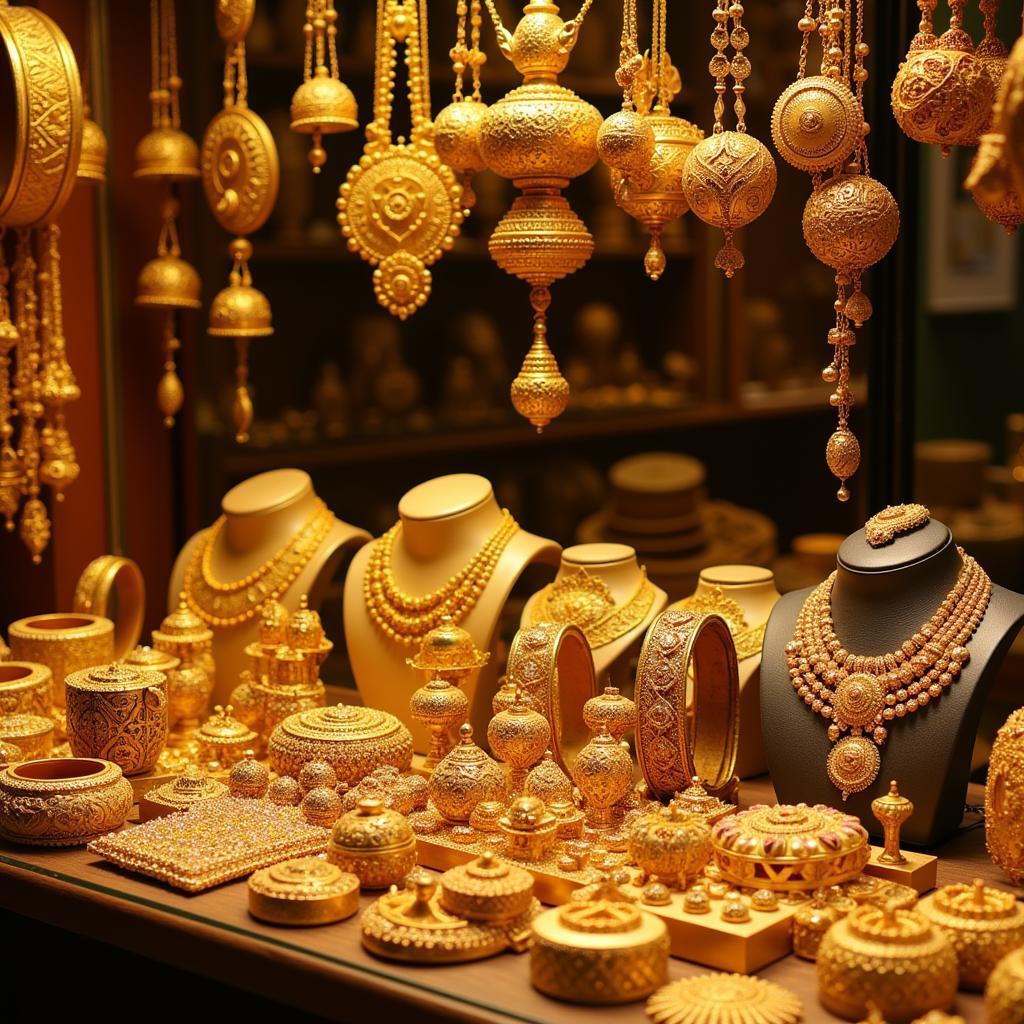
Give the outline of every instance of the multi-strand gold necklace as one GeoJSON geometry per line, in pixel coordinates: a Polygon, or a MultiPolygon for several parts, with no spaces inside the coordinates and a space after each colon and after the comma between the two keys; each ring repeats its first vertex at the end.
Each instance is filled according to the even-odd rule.
{"type": "Polygon", "coordinates": [[[216,579],[212,567],[212,554],[227,518],[222,515],[197,542],[186,568],[183,588],[188,605],[209,627],[224,629],[235,627],[255,617],[266,602],[279,599],[294,582],[323,542],[333,525],[335,517],[322,500],[318,500],[315,509],[294,537],[257,568],[239,580],[224,582],[216,579]]]}
{"type": "Polygon", "coordinates": [[[831,609],[831,596],[836,577],[835,572],[811,592],[800,611],[792,640],[785,647],[791,682],[798,696],[817,714],[829,721],[828,738],[835,745],[828,756],[827,769],[830,780],[843,794],[843,799],[872,785],[880,770],[879,748],[888,737],[888,724],[915,712],[940,696],[958,677],[970,654],[966,646],[985,614],[993,587],[987,574],[975,560],[958,548],[963,563],[957,582],[929,620],[894,652],[873,656],[855,655],[846,650],[834,630],[831,609]]]}
{"type": "Polygon", "coordinates": [[[399,588],[392,571],[392,555],[395,543],[401,532],[400,522],[373,543],[364,579],[364,592],[366,607],[375,625],[390,639],[407,646],[414,646],[447,616],[457,625],[468,616],[486,587],[507,545],[519,527],[509,511],[503,510],[500,524],[470,561],[437,590],[421,596],[411,596],[399,588]]]}

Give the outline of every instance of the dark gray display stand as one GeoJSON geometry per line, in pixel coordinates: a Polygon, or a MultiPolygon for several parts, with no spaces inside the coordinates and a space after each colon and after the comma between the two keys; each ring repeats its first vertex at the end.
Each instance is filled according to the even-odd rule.
{"type": "MultiPolygon", "coordinates": [[[[766,628],[761,673],[761,716],[769,770],[780,802],[838,805],[857,815],[873,835],[881,836],[881,828],[869,809],[872,799],[885,793],[891,778],[915,805],[914,816],[903,826],[902,839],[909,846],[930,847],[949,837],[962,821],[974,742],[982,710],[997,669],[1024,620],[1024,596],[994,585],[988,610],[968,646],[971,655],[959,678],[936,700],[912,714],[888,723],[890,736],[881,748],[881,768],[875,784],[845,801],[827,777],[826,761],[832,746],[827,737],[827,721],[812,711],[797,695],[790,681],[784,648],[793,635],[796,618],[810,589],[787,594],[775,605],[766,628]]],[[[962,564],[948,527],[932,519],[928,524],[876,549],[869,546],[861,529],[843,542],[837,560],[838,575],[832,592],[833,628],[848,652],[872,656],[895,650],[929,620],[954,584],[962,564]]]]}

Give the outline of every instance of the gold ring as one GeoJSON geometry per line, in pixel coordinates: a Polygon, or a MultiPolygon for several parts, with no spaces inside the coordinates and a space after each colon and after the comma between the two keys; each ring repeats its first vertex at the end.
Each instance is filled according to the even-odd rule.
{"type": "Polygon", "coordinates": [[[141,637],[145,608],[145,588],[142,573],[137,563],[127,557],[104,555],[93,560],[86,566],[76,585],[73,604],[73,612],[91,614],[115,619],[114,655],[117,660],[122,660],[133,650],[141,637]],[[117,618],[111,616],[111,594],[117,586],[117,618]]]}
{"type": "Polygon", "coordinates": [[[571,624],[539,623],[518,631],[510,648],[507,666],[507,676],[548,720],[551,727],[553,753],[557,761],[568,774],[577,754],[591,737],[583,718],[582,710],[586,701],[597,694],[596,674],[590,646],[582,630],[571,624]]]}
{"type": "Polygon", "coordinates": [[[738,733],[738,669],[734,643],[725,621],[718,615],[668,609],[654,620],[645,638],[638,665],[635,692],[637,714],[636,747],[639,763],[652,796],[663,800],[687,786],[692,778],[698,775],[709,793],[721,796],[734,788],[738,733]],[[687,691],[691,677],[694,685],[692,722],[687,723],[687,691]]]}

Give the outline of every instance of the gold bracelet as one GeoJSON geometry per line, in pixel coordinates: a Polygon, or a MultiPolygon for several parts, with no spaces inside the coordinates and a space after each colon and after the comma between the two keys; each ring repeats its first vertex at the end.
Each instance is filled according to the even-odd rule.
{"type": "Polygon", "coordinates": [[[568,774],[577,754],[589,740],[590,735],[582,714],[584,703],[597,694],[596,674],[591,650],[585,635],[577,626],[568,624],[540,623],[518,630],[510,648],[507,666],[507,678],[520,688],[535,709],[545,715],[551,727],[551,746],[556,760],[568,774]]]}
{"type": "Polygon", "coordinates": [[[694,776],[698,776],[708,792],[722,797],[734,788],[738,735],[739,682],[735,645],[726,623],[719,615],[669,609],[657,617],[648,630],[638,664],[635,689],[637,715],[636,748],[640,766],[653,797],[667,798],[686,787],[694,776]],[[692,675],[694,689],[692,723],[687,723],[687,689],[692,675]]]}
{"type": "Polygon", "coordinates": [[[142,632],[145,609],[145,588],[143,576],[137,563],[129,558],[113,555],[103,555],[90,562],[83,571],[76,585],[72,611],[111,618],[111,593],[117,586],[117,611],[114,642],[116,660],[122,660],[137,644],[142,632]]]}

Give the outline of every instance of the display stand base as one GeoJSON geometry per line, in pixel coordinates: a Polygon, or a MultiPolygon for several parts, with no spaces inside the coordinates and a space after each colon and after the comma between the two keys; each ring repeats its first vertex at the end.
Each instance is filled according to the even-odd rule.
{"type": "Polygon", "coordinates": [[[893,882],[904,884],[914,889],[920,894],[930,891],[936,887],[938,858],[932,855],[909,851],[901,851],[907,860],[903,865],[892,865],[878,862],[883,851],[881,847],[870,846],[870,859],[864,870],[864,874],[875,876],[893,882]]]}

